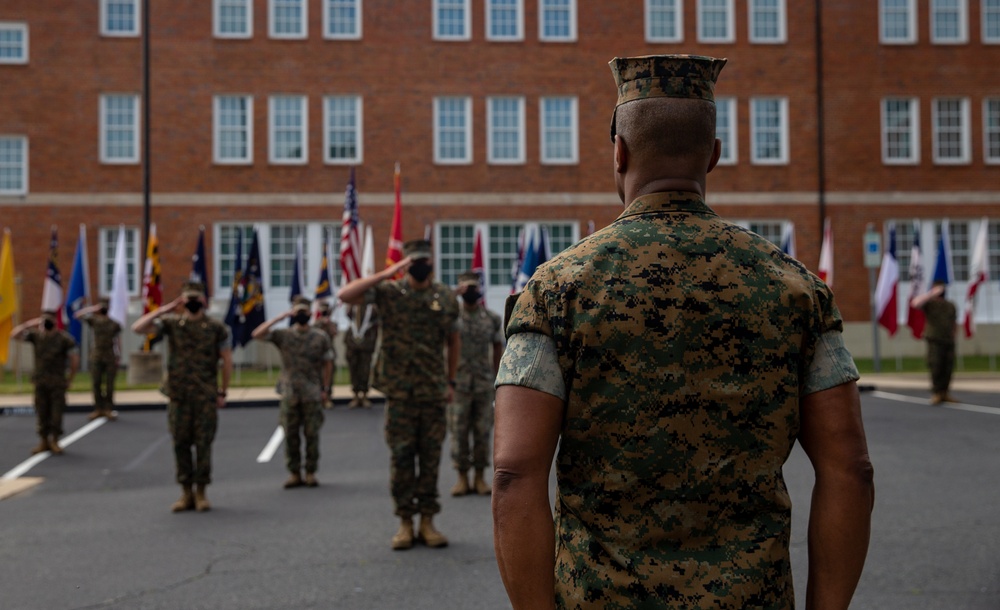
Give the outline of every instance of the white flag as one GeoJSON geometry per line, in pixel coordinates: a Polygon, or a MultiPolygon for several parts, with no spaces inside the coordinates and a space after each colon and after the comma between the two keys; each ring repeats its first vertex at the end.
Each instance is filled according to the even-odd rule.
{"type": "Polygon", "coordinates": [[[989,278],[987,259],[987,243],[988,219],[984,217],[982,221],[972,254],[970,269],[970,282],[968,286],[964,309],[964,320],[963,324],[966,338],[972,338],[975,329],[974,312],[975,297],[980,286],[986,283],[989,278]]]}
{"type": "Polygon", "coordinates": [[[119,225],[118,237],[114,262],[112,287],[109,300],[108,317],[118,322],[123,328],[127,327],[128,293],[128,287],[125,242],[125,225],[119,225]]]}

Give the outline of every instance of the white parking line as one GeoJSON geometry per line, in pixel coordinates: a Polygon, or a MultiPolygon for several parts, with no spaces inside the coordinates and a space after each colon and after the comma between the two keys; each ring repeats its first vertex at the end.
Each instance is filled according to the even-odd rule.
{"type": "MultiPolygon", "coordinates": [[[[11,480],[16,479],[26,473],[37,464],[43,461],[51,455],[50,451],[46,451],[34,455],[3,475],[0,480],[11,480]]],[[[64,449],[107,422],[107,418],[101,417],[94,420],[62,439],[58,444],[64,449]]]]}
{"type": "MultiPolygon", "coordinates": [[[[1000,408],[988,407],[962,403],[942,403],[936,407],[942,408],[982,413],[996,415],[1000,415],[1000,408]]],[[[874,391],[870,394],[875,397],[884,399],[923,405],[930,405],[929,399],[910,396],[879,391],[874,391]]]]}
{"type": "Polygon", "coordinates": [[[282,427],[278,425],[267,444],[258,456],[256,461],[259,463],[264,463],[268,462],[272,459],[278,448],[284,439],[284,432],[282,427]]]}

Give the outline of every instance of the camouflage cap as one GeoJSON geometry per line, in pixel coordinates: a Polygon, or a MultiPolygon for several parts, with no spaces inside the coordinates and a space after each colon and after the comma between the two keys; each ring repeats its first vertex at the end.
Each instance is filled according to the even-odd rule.
{"type": "Polygon", "coordinates": [[[431,242],[423,239],[407,241],[403,246],[403,255],[413,259],[430,258],[432,257],[432,249],[431,242]]]}
{"type": "Polygon", "coordinates": [[[301,311],[299,310],[309,311],[311,308],[311,302],[308,298],[301,296],[297,296],[292,299],[292,311],[301,311]]]}
{"type": "Polygon", "coordinates": [[[317,311],[327,313],[331,311],[331,307],[328,301],[322,300],[317,302],[317,311]]]}
{"type": "Polygon", "coordinates": [[[660,97],[699,99],[714,102],[714,89],[716,81],[727,60],[704,56],[677,54],[620,58],[616,57],[609,62],[618,90],[618,98],[611,122],[611,140],[616,134],[616,116],[617,106],[636,100],[660,97]]]}
{"type": "Polygon", "coordinates": [[[42,310],[41,317],[44,321],[45,319],[55,321],[58,312],[50,310],[42,310]]]}
{"type": "Polygon", "coordinates": [[[480,282],[480,277],[478,273],[472,272],[471,271],[463,273],[458,276],[458,285],[461,286],[469,285],[472,286],[479,286],[480,282]]]}
{"type": "Polygon", "coordinates": [[[202,283],[195,281],[187,281],[183,283],[181,292],[183,298],[200,297],[205,297],[205,292],[204,287],[202,283]]]}
{"type": "Polygon", "coordinates": [[[98,299],[97,304],[102,307],[109,307],[110,305],[110,299],[107,297],[102,297],[98,299]]]}

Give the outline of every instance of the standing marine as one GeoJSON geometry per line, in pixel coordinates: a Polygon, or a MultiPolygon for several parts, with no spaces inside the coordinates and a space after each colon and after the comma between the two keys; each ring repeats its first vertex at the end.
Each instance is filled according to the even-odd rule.
{"type": "Polygon", "coordinates": [[[372,403],[368,397],[372,374],[372,361],[376,348],[379,330],[379,319],[377,307],[373,305],[348,307],[347,311],[350,323],[344,338],[346,357],[353,396],[348,406],[352,408],[370,408],[372,403]]]}
{"type": "Polygon", "coordinates": [[[91,374],[94,409],[88,416],[89,421],[103,416],[112,421],[117,419],[113,400],[115,380],[119,365],[121,352],[120,341],[121,325],[115,320],[108,318],[109,298],[101,298],[96,305],[82,308],[73,315],[77,319],[81,319],[89,325],[93,332],[93,344],[90,351],[89,364],[91,374]]]}

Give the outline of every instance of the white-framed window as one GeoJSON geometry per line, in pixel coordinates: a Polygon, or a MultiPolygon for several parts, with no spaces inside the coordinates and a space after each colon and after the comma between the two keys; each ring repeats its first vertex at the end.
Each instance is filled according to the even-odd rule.
{"type": "Polygon", "coordinates": [[[1000,0],[982,0],[980,17],[981,23],[981,36],[983,44],[1000,44],[1000,0]]]}
{"type": "Polygon", "coordinates": [[[269,98],[269,161],[274,164],[306,164],[308,160],[308,122],[307,97],[295,95],[278,95],[269,98]]]}
{"type": "Polygon", "coordinates": [[[932,103],[933,147],[933,159],[936,164],[968,164],[971,160],[971,155],[969,109],[969,100],[965,98],[935,98],[932,103]]]}
{"type": "Polygon", "coordinates": [[[132,37],[140,35],[140,13],[141,5],[139,0],[100,0],[100,32],[102,36],[132,37]]]}
{"type": "Polygon", "coordinates": [[[251,38],[253,31],[253,0],[213,0],[213,32],[215,37],[241,39],[251,38]]]}
{"type": "Polygon", "coordinates": [[[440,164],[468,164],[472,162],[472,148],[471,97],[439,97],[434,99],[434,114],[433,118],[434,130],[434,162],[440,164]]]}
{"type": "Polygon", "coordinates": [[[331,39],[360,39],[362,35],[362,0],[324,0],[323,9],[323,24],[324,38],[331,39]]]}
{"type": "Polygon", "coordinates": [[[488,162],[492,164],[520,164],[525,162],[525,101],[523,97],[487,97],[487,140],[488,162]]]}
{"type": "Polygon", "coordinates": [[[683,41],[683,11],[682,0],[645,0],[645,25],[646,41],[651,42],[661,42],[666,43],[683,41]]]}
{"type": "Polygon", "coordinates": [[[748,0],[748,16],[749,40],[753,43],[783,43],[787,41],[786,26],[786,11],[785,0],[748,0]]]}
{"type": "Polygon", "coordinates": [[[932,42],[936,44],[963,44],[968,42],[967,0],[931,0],[930,13],[930,37],[932,42]]]}
{"type": "Polygon", "coordinates": [[[751,147],[751,162],[760,165],[774,165],[787,164],[789,159],[788,106],[787,98],[771,97],[759,97],[750,99],[751,147]]]}
{"type": "Polygon", "coordinates": [[[12,135],[0,135],[0,195],[25,195],[28,191],[28,140],[26,136],[12,135]]]}
{"type": "Polygon", "coordinates": [[[29,59],[29,29],[27,23],[13,22],[0,22],[0,64],[27,64],[29,59]]]}
{"type": "Polygon", "coordinates": [[[776,246],[781,247],[783,231],[784,227],[788,221],[784,220],[769,220],[744,220],[736,221],[736,224],[760,236],[769,241],[776,246]]]}
{"type": "MultiPolygon", "coordinates": [[[[301,235],[303,242],[303,259],[300,263],[300,273],[308,267],[306,259],[308,254],[308,234],[306,224],[270,224],[268,248],[269,256],[269,288],[290,288],[295,266],[295,259],[298,239],[301,235]]],[[[304,287],[308,281],[300,275],[300,281],[304,287]]]]}
{"type": "Polygon", "coordinates": [[[214,272],[212,276],[216,278],[216,284],[213,291],[214,295],[231,295],[236,267],[240,266],[241,272],[245,271],[245,264],[252,244],[254,224],[216,224],[213,242],[214,256],[214,272]],[[239,245],[239,260],[237,260],[237,245],[239,245]]]}
{"type": "Polygon", "coordinates": [[[1000,163],[1000,98],[986,98],[983,102],[983,133],[984,159],[987,164],[995,165],[1000,163]]]}
{"type": "Polygon", "coordinates": [[[919,115],[918,100],[914,98],[893,98],[883,98],[881,106],[882,140],[882,155],[883,163],[889,165],[907,165],[916,164],[920,162],[919,145],[919,115]]]}
{"type": "Polygon", "coordinates": [[[103,94],[100,98],[100,159],[103,164],[134,164],[140,161],[139,140],[139,96],[130,94],[103,94]]]}
{"type": "MultiPolygon", "coordinates": [[[[99,232],[99,291],[102,296],[110,295],[113,287],[114,275],[114,267],[118,238],[119,226],[112,227],[100,227],[99,232]]],[[[125,227],[125,250],[127,290],[130,297],[138,297],[141,281],[139,276],[141,243],[139,239],[140,231],[139,227],[125,227]]]]}
{"type": "Polygon", "coordinates": [[[213,161],[218,164],[253,164],[253,97],[248,95],[218,95],[213,98],[213,161]]]}
{"type": "Polygon", "coordinates": [[[307,39],[308,5],[307,0],[269,0],[269,37],[280,39],[307,39]]]}
{"type": "Polygon", "coordinates": [[[579,160],[578,98],[574,97],[543,97],[539,99],[540,127],[540,158],[542,164],[557,165],[577,164],[579,160]]]}
{"type": "Polygon", "coordinates": [[[728,43],[735,41],[734,30],[734,13],[733,0],[698,0],[697,22],[698,40],[702,42],[728,43]]]}
{"type": "Polygon", "coordinates": [[[885,44],[914,44],[917,39],[917,21],[916,0],[879,0],[879,21],[880,43],[885,44]]]}
{"type": "Polygon", "coordinates": [[[716,137],[721,140],[721,152],[719,164],[726,165],[734,165],[737,161],[737,108],[736,99],[731,97],[717,97],[715,101],[716,107],[716,137]]]}
{"type": "Polygon", "coordinates": [[[471,15],[470,0],[433,0],[432,6],[433,38],[439,40],[469,40],[471,36],[471,15]]]}
{"type": "Polygon", "coordinates": [[[486,8],[486,39],[493,41],[518,41],[523,40],[523,0],[485,0],[486,8]]]}
{"type": "Polygon", "coordinates": [[[548,42],[568,42],[575,41],[577,37],[577,0],[539,0],[539,39],[548,42]]]}
{"type": "Polygon", "coordinates": [[[362,128],[363,124],[362,107],[362,98],[358,96],[329,96],[324,98],[324,162],[332,164],[360,164],[363,158],[362,151],[362,128]]]}

